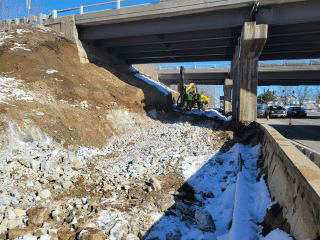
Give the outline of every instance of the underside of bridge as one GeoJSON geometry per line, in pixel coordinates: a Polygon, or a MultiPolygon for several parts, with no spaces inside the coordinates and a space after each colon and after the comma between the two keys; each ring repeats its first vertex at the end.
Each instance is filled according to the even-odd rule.
{"type": "MultiPolygon", "coordinates": [[[[187,15],[182,15],[152,19],[146,19],[110,24],[106,24],[102,21],[86,22],[82,19],[76,20],[80,39],[81,40],[113,55],[129,64],[154,63],[211,61],[232,61],[235,50],[244,22],[251,21],[251,6],[241,8],[204,12],[187,15]]],[[[320,10],[318,1],[311,0],[301,3],[290,3],[263,7],[258,10],[256,18],[258,24],[269,24],[268,39],[259,60],[295,59],[300,58],[320,58],[320,10]]]]}
{"type": "MultiPolygon", "coordinates": [[[[241,27],[226,29],[219,29],[199,31],[165,34],[160,34],[140,36],[136,36],[125,38],[118,38],[87,40],[85,42],[92,44],[102,50],[108,52],[130,64],[157,63],[180,62],[220,61],[232,61],[234,51],[241,32],[241,27]]],[[[283,26],[269,26],[270,34],[259,60],[301,59],[306,58],[320,58],[320,22],[315,23],[299,24],[295,24],[283,26]]],[[[95,31],[102,31],[98,26],[95,31]]]]}
{"type": "MultiPolygon", "coordinates": [[[[316,65],[299,65],[287,66],[275,65],[271,67],[260,67],[258,75],[258,86],[265,86],[278,85],[287,86],[310,85],[320,85],[320,64],[316,65]]],[[[200,69],[187,69],[184,74],[186,83],[193,82],[200,85],[224,85],[225,80],[230,76],[230,69],[227,68],[223,69],[218,69],[210,68],[204,69],[198,68],[200,69]]],[[[163,83],[167,85],[172,85],[177,83],[179,79],[179,70],[173,69],[164,69],[160,70],[158,79],[163,83]]]]}

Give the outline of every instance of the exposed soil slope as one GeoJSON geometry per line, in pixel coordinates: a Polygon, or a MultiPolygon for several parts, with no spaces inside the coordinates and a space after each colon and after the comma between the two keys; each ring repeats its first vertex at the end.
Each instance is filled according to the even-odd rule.
{"type": "Polygon", "coordinates": [[[10,30],[5,39],[0,44],[0,77],[7,77],[2,80],[2,87],[11,76],[17,85],[17,89],[28,95],[23,98],[23,94],[17,95],[16,89],[4,89],[8,91],[13,91],[13,97],[0,100],[0,111],[15,120],[22,123],[25,119],[29,119],[29,124],[35,125],[58,141],[68,145],[103,146],[110,136],[119,132],[107,118],[106,113],[110,108],[125,108],[133,112],[143,113],[143,107],[141,103],[143,96],[142,91],[123,82],[106,70],[93,64],[80,64],[76,46],[61,34],[45,28],[25,27],[20,26],[10,30]],[[24,80],[20,82],[15,80],[24,80]]]}

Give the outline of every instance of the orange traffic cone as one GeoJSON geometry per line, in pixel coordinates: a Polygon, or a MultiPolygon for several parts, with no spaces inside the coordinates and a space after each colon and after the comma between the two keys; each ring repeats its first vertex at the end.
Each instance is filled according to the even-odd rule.
{"type": "Polygon", "coordinates": [[[290,129],[294,128],[293,127],[291,118],[289,119],[288,128],[290,129]]]}
{"type": "Polygon", "coordinates": [[[268,113],[266,119],[267,117],[267,121],[269,121],[269,115],[268,113]]]}

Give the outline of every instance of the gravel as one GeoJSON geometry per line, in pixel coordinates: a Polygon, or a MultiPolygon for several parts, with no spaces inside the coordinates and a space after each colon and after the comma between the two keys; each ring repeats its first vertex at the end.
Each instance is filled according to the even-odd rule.
{"type": "Polygon", "coordinates": [[[33,239],[39,229],[48,229],[38,238],[46,240],[50,237],[54,239],[65,231],[69,233],[77,232],[81,239],[87,235],[101,237],[106,235],[111,239],[127,238],[132,239],[137,239],[145,234],[152,225],[175,203],[174,198],[177,188],[181,186],[187,167],[191,172],[203,164],[215,154],[217,149],[224,140],[220,139],[221,132],[202,126],[194,126],[189,123],[165,123],[132,113],[118,111],[110,116],[114,119],[115,127],[127,128],[127,133],[111,138],[104,148],[80,148],[74,151],[66,149],[40,130],[29,125],[18,125],[8,119],[4,119],[7,125],[5,133],[0,136],[1,145],[0,152],[0,163],[3,167],[0,171],[0,237],[5,236],[7,231],[17,226],[26,226],[29,220],[36,225],[34,230],[30,232],[20,232],[24,239],[33,239]],[[168,180],[181,183],[174,186],[166,186],[168,180]],[[174,174],[172,179],[162,180],[169,174],[174,174]]]}

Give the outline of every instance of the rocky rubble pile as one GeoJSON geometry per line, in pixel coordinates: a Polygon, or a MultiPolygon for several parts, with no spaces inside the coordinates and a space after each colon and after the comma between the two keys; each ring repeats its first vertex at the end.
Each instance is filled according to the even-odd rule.
{"type": "MultiPolygon", "coordinates": [[[[1,125],[0,172],[0,239],[137,239],[145,235],[148,230],[166,211],[176,203],[175,198],[187,175],[183,169],[188,168],[189,174],[197,169],[207,161],[228,137],[226,133],[198,126],[193,126],[188,123],[163,123],[139,115],[118,110],[108,118],[114,118],[114,126],[122,129],[128,133],[113,137],[104,148],[92,148],[66,149],[38,129],[28,126],[28,120],[23,124],[18,125],[7,119],[2,119],[1,125]]],[[[199,213],[196,217],[200,223],[211,218],[199,213]]],[[[204,226],[204,230],[208,229],[212,230],[212,226],[204,226]]]]}

